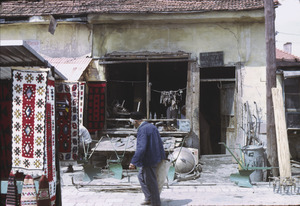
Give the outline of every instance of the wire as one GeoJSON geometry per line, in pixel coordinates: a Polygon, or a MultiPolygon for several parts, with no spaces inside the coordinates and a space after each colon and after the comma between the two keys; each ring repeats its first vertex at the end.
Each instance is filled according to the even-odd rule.
{"type": "MultiPolygon", "coordinates": [[[[166,90],[162,91],[152,89],[152,91],[160,93],[165,91],[166,90]]],[[[186,89],[187,88],[182,88],[184,89],[179,89],[173,92],[179,92],[186,89]]]]}
{"type": "Polygon", "coordinates": [[[144,83],[147,81],[130,81],[116,80],[108,80],[108,82],[114,82],[127,83],[144,83]]]}
{"type": "Polygon", "coordinates": [[[276,31],[276,34],[280,34],[291,35],[300,36],[300,34],[296,33],[288,33],[276,31]]]}
{"type": "MultiPolygon", "coordinates": [[[[286,43],[287,41],[280,40],[276,40],[276,42],[281,42],[286,43]]],[[[300,42],[290,41],[288,41],[294,44],[296,44],[300,43],[300,42]]]]}

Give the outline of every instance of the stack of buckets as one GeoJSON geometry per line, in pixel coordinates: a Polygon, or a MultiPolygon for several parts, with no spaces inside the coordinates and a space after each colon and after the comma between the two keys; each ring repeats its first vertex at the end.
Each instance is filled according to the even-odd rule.
{"type": "MultiPolygon", "coordinates": [[[[244,155],[245,166],[248,167],[265,167],[266,164],[265,163],[266,158],[265,157],[265,149],[260,145],[247,145],[242,148],[244,155]]],[[[252,182],[260,182],[264,180],[264,174],[263,170],[255,170],[250,176],[251,183],[252,182]]]]}

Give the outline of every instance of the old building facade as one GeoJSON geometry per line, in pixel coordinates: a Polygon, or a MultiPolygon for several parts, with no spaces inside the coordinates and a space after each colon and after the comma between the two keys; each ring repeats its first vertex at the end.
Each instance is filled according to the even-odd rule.
{"type": "Polygon", "coordinates": [[[93,65],[84,73],[86,81],[99,81],[107,83],[106,92],[106,99],[107,109],[116,100],[124,104],[129,111],[135,111],[137,107],[146,114],[148,119],[153,118],[155,112],[158,119],[166,117],[166,108],[160,100],[163,91],[176,91],[179,95],[176,100],[178,108],[186,107],[186,118],[190,120],[191,126],[191,131],[186,141],[187,146],[199,149],[199,154],[218,154],[227,152],[218,142],[223,142],[233,147],[246,144],[251,132],[266,147],[266,82],[265,33],[263,0],[237,1],[199,1],[195,0],[183,1],[158,0],[142,1],[131,0],[95,1],[90,0],[82,1],[50,1],[45,2],[31,1],[14,1],[1,3],[0,26],[0,32],[1,40],[24,40],[39,53],[53,58],[68,57],[81,57],[85,55],[93,59],[93,65]]]}

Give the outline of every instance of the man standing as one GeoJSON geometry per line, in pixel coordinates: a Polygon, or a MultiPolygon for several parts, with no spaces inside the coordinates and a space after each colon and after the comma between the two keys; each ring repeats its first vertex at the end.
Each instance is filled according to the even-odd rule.
{"type": "Polygon", "coordinates": [[[148,205],[159,206],[161,205],[160,196],[156,175],[156,167],[162,160],[166,159],[162,141],[158,130],[153,124],[143,121],[144,115],[139,112],[132,112],[131,115],[131,119],[133,119],[133,124],[137,129],[137,144],[135,153],[133,157],[129,166],[129,169],[135,169],[136,167],[140,167],[138,178],[143,192],[145,196],[145,201],[140,205],[148,205]]]}

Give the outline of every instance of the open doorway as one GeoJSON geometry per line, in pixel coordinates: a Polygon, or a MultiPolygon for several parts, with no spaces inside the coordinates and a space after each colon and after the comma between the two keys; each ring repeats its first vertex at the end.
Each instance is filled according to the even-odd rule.
{"type": "Polygon", "coordinates": [[[234,93],[235,71],[235,67],[220,67],[216,68],[200,68],[200,133],[201,154],[221,154],[226,152],[218,143],[222,141],[223,142],[227,143],[227,139],[231,136],[230,132],[234,134],[234,129],[230,130],[234,127],[233,121],[234,117],[233,103],[234,105],[234,93]]]}

